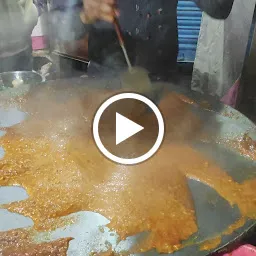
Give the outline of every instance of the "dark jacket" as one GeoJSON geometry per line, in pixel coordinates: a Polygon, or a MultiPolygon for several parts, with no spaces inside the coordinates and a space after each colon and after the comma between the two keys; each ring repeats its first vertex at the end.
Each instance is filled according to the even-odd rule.
{"type": "MultiPolygon", "coordinates": [[[[175,67],[177,59],[178,47],[177,16],[177,0],[116,0],[120,11],[120,18],[119,20],[128,52],[133,64],[146,68],[150,73],[157,74],[162,74],[175,67]]],[[[103,65],[113,68],[118,68],[126,65],[113,26],[104,22],[99,21],[92,25],[83,25],[76,11],[68,16],[68,23],[63,21],[63,15],[61,29],[58,22],[58,29],[65,36],[69,34],[68,30],[72,31],[73,39],[78,39],[89,32],[89,59],[103,65]]],[[[219,19],[223,19],[227,18],[232,8],[233,0],[194,0],[199,7],[213,17],[219,19]]]]}

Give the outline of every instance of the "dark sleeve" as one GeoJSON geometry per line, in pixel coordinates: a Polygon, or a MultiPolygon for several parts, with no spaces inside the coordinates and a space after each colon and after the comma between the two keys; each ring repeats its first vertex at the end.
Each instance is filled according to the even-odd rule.
{"type": "Polygon", "coordinates": [[[197,5],[201,8],[201,10],[205,12],[212,17],[218,19],[226,19],[229,15],[232,9],[233,4],[234,0],[194,0],[197,5]]]}
{"type": "Polygon", "coordinates": [[[80,9],[69,9],[67,10],[57,10],[51,11],[50,16],[52,28],[54,32],[54,36],[55,36],[59,39],[65,41],[71,41],[78,40],[82,38],[88,33],[90,32],[91,26],[92,25],[86,25],[81,21],[80,16],[80,9]]]}

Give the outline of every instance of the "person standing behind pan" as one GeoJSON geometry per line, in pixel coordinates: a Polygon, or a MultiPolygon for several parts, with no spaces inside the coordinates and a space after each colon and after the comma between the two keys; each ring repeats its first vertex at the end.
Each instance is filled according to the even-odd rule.
{"type": "Polygon", "coordinates": [[[32,47],[31,34],[33,30],[37,23],[38,17],[38,13],[37,9],[32,0],[0,0],[0,72],[15,71],[32,70],[32,47]]]}
{"type": "MultiPolygon", "coordinates": [[[[89,32],[89,59],[101,65],[109,66],[111,68],[121,66],[125,67],[125,61],[118,42],[112,23],[115,16],[117,16],[124,36],[129,55],[134,65],[143,67],[148,70],[153,77],[161,77],[162,80],[168,77],[168,72],[176,66],[178,50],[177,11],[177,0],[112,0],[83,0],[83,6],[82,10],[70,14],[66,20],[61,16],[57,28],[64,36],[72,34],[75,37],[70,40],[78,39],[89,32]]],[[[199,7],[213,17],[219,19],[223,19],[227,18],[232,8],[233,0],[194,0],[199,7]]]]}

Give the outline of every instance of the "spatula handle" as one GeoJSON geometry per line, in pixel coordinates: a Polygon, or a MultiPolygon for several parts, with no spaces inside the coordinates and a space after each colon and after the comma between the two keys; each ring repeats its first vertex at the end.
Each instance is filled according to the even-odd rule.
{"type": "Polygon", "coordinates": [[[123,36],[122,37],[120,26],[118,21],[116,17],[114,20],[114,25],[115,29],[118,39],[120,45],[123,51],[124,55],[126,61],[130,72],[132,71],[132,67],[127,51],[124,43],[123,36]]]}

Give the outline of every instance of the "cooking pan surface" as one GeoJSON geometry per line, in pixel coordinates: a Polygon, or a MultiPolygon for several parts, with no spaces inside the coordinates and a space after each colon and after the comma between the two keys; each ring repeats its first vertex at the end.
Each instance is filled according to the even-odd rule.
{"type": "MultiPolygon", "coordinates": [[[[235,240],[242,236],[255,226],[255,221],[247,219],[244,225],[230,234],[221,236],[221,241],[217,247],[207,251],[200,250],[199,247],[206,241],[214,238],[224,231],[241,217],[239,209],[235,206],[231,207],[228,202],[219,195],[215,190],[204,184],[192,179],[188,179],[188,185],[191,192],[194,203],[196,213],[197,223],[199,231],[191,237],[188,241],[184,241],[186,247],[174,253],[164,255],[184,256],[190,255],[205,256],[231,243],[235,240]]],[[[72,214],[76,221],[72,224],[48,233],[40,232],[37,236],[37,241],[49,241],[67,237],[74,237],[69,246],[68,253],[69,256],[89,255],[96,248],[98,252],[107,250],[110,245],[118,253],[129,250],[134,244],[148,235],[146,232],[137,235],[120,242],[117,233],[109,230],[106,226],[110,221],[98,213],[88,212],[79,212],[72,214]]],[[[194,102],[191,106],[192,111],[200,117],[204,124],[204,130],[218,140],[234,139],[243,134],[248,133],[252,138],[256,139],[256,128],[254,124],[239,112],[221,104],[210,98],[203,97],[171,84],[164,84],[164,87],[171,91],[175,91],[183,94],[191,98],[194,102]]],[[[256,162],[241,155],[236,151],[218,143],[207,143],[195,141],[193,147],[214,159],[236,182],[240,183],[246,180],[256,178],[256,162]]],[[[33,225],[33,221],[29,218],[0,209],[0,231],[5,231],[16,228],[29,227],[33,225]]],[[[62,84],[69,84],[72,86],[88,86],[94,88],[119,88],[120,85],[118,81],[98,81],[86,78],[82,79],[78,79],[50,82],[49,85],[57,83],[62,84]]],[[[12,126],[26,118],[30,114],[21,112],[13,105],[8,109],[0,108],[0,129],[4,127],[12,126]]],[[[15,201],[25,200],[28,196],[25,190],[19,187],[0,187],[0,204],[4,204],[15,201]]],[[[137,255],[155,256],[160,254],[153,250],[149,252],[137,255]]],[[[4,158],[4,151],[1,147],[0,152],[0,158],[4,158]]],[[[0,136],[4,135],[4,129],[1,130],[0,136]]],[[[155,86],[163,86],[163,84],[155,84],[155,86]]],[[[159,101],[156,97],[155,101],[159,101]]],[[[66,217],[61,217],[65,220],[66,217]]]]}

